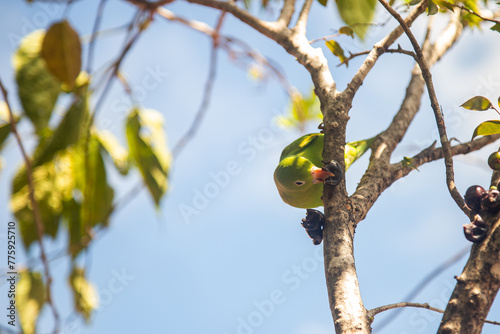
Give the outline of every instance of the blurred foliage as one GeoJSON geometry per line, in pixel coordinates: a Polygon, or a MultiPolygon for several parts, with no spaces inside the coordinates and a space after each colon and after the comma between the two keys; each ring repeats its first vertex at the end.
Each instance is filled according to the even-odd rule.
{"type": "Polygon", "coordinates": [[[81,48],[80,39],[77,33],[71,26],[68,21],[65,20],[52,24],[48,30],[45,36],[42,44],[41,55],[45,61],[47,67],[52,74],[62,82],[67,84],[70,89],[73,88],[75,81],[81,70],[81,48]]]}
{"type": "MultiPolygon", "coordinates": [[[[75,266],[78,255],[91,244],[96,228],[103,229],[108,226],[109,219],[116,205],[114,188],[108,180],[109,169],[113,168],[122,176],[127,176],[130,168],[137,168],[157,207],[168,188],[168,173],[172,159],[167,144],[163,117],[158,111],[139,108],[132,110],[126,122],[127,147],[122,146],[119,139],[109,131],[98,130],[93,122],[93,84],[90,74],[81,71],[81,48],[79,36],[66,20],[51,25],[47,33],[43,30],[34,31],[23,38],[12,59],[20,101],[23,109],[20,117],[14,116],[15,122],[33,126],[36,136],[36,142],[28,157],[30,161],[34,200],[38,208],[44,236],[56,238],[62,231],[68,233],[67,251],[72,262],[73,270],[68,280],[73,291],[75,310],[89,323],[91,313],[98,305],[96,290],[85,277],[84,269],[75,266]],[[58,99],[62,94],[70,104],[58,107],[62,112],[61,116],[53,117],[58,99]]],[[[31,189],[26,167],[23,163],[18,169],[12,181],[10,208],[17,221],[22,243],[28,252],[39,239],[37,219],[31,198],[31,189]]],[[[36,333],[36,322],[45,300],[45,290],[42,274],[28,271],[22,273],[18,283],[17,306],[23,333],[36,333]]],[[[8,107],[4,101],[0,101],[0,149],[12,133],[8,107]]]]}
{"type": "Polygon", "coordinates": [[[13,65],[15,71],[18,88],[18,93],[23,109],[25,115],[30,119],[39,135],[43,136],[46,132],[47,127],[59,95],[61,88],[60,82],[54,77],[46,67],[45,62],[40,55],[41,48],[45,32],[42,30],[36,30],[23,38],[20,44],[12,59],[13,65]]]}
{"type": "Polygon", "coordinates": [[[16,306],[21,326],[24,334],[32,334],[36,333],[36,325],[38,317],[46,300],[44,283],[41,274],[37,272],[25,271],[19,272],[19,277],[16,288],[16,306]]]}
{"type": "Polygon", "coordinates": [[[99,301],[97,292],[94,286],[90,283],[89,283],[85,277],[85,272],[83,268],[73,267],[69,280],[69,282],[73,292],[73,298],[76,311],[81,314],[87,323],[89,323],[91,317],[92,311],[96,310],[99,305],[99,301]]]}
{"type": "Polygon", "coordinates": [[[304,96],[298,92],[293,93],[290,98],[290,101],[287,113],[276,117],[276,122],[280,127],[292,129],[297,129],[302,132],[304,131],[307,123],[311,121],[319,123],[323,120],[323,116],[320,109],[320,102],[312,89],[308,96],[304,96]]]}
{"type": "Polygon", "coordinates": [[[143,176],[145,183],[157,206],[166,190],[168,185],[168,176],[171,160],[171,156],[167,146],[166,137],[163,128],[163,117],[159,112],[149,109],[139,109],[135,108],[130,113],[127,120],[126,127],[127,139],[131,157],[143,176]]]}

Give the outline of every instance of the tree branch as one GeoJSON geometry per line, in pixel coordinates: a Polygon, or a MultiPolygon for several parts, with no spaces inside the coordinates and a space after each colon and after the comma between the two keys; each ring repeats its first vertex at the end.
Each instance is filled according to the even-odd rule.
{"type": "Polygon", "coordinates": [[[456,277],[457,283],[446,308],[437,334],[461,333],[474,334],[481,333],[483,325],[491,307],[500,287],[500,220],[497,214],[489,214],[485,212],[481,212],[481,216],[488,225],[489,232],[486,238],[482,242],[473,245],[469,259],[461,275],[456,277]]]}
{"type": "MultiPolygon", "coordinates": [[[[354,209],[357,222],[361,221],[381,193],[393,182],[389,166],[392,153],[396,147],[401,141],[415,116],[420,109],[422,95],[423,95],[425,82],[423,80],[419,66],[415,64],[410,82],[407,88],[405,96],[399,110],[386,130],[377,136],[377,138],[373,144],[369,167],[363,176],[355,192],[351,197],[351,201],[354,209]]],[[[460,35],[463,27],[457,15],[453,15],[448,25],[432,45],[430,45],[429,37],[430,25],[423,44],[425,56],[429,58],[429,65],[432,65],[441,58],[444,53],[449,50],[456,41],[460,35]]]]}
{"type": "Polygon", "coordinates": [[[301,11],[299,15],[299,17],[293,30],[295,34],[301,34],[305,36],[306,32],[306,27],[310,10],[312,4],[312,0],[305,0],[301,11]]]}
{"type": "Polygon", "coordinates": [[[440,140],[443,148],[446,174],[446,182],[451,195],[460,209],[468,216],[471,214],[470,209],[466,206],[463,198],[457,189],[454,180],[453,161],[449,141],[446,132],[445,124],[433,85],[432,78],[427,62],[417,41],[403,18],[384,0],[378,0],[390,14],[398,21],[408,37],[418,57],[418,63],[427,87],[432,108],[433,109],[440,137],[440,140]]]}
{"type": "Polygon", "coordinates": [[[185,146],[193,137],[199,127],[208,108],[217,71],[217,57],[219,45],[219,33],[226,13],[224,10],[219,17],[216,27],[212,36],[212,48],[211,52],[209,74],[205,86],[202,101],[194,120],[188,130],[177,143],[172,150],[172,155],[176,158],[185,146]]]}
{"type": "Polygon", "coordinates": [[[15,137],[26,167],[26,172],[29,191],[29,198],[33,212],[33,216],[36,228],[37,236],[40,248],[40,254],[44,270],[46,294],[45,298],[50,308],[51,308],[54,320],[54,333],[58,334],[60,325],[60,318],[53,299],[51,289],[53,279],[50,272],[50,267],[47,258],[43,240],[44,228],[43,222],[39,206],[35,198],[35,183],[33,177],[33,171],[31,163],[25,149],[21,138],[17,130],[16,122],[11,109],[8,97],[8,93],[0,78],[0,89],[6,104],[10,122],[11,130],[15,137]]]}
{"type": "MultiPolygon", "coordinates": [[[[401,36],[404,31],[402,27],[398,25],[394,30],[381,40],[375,44],[373,48],[348,85],[346,89],[343,93],[348,99],[352,99],[367,75],[373,67],[378,59],[385,51],[392,44],[401,36]]],[[[420,4],[415,7],[409,14],[405,20],[406,25],[410,26],[417,17],[425,11],[428,0],[423,0],[420,4]]]]}
{"type": "MultiPolygon", "coordinates": [[[[440,274],[463,258],[469,252],[470,246],[466,246],[451,257],[440,264],[426,275],[420,281],[403,299],[411,301],[433,280],[439,276],[440,274]]],[[[375,329],[377,332],[381,330],[398,316],[403,309],[399,309],[390,317],[386,318],[381,322],[377,323],[377,327],[375,329]]]]}
{"type": "MultiPolygon", "coordinates": [[[[400,302],[400,303],[389,304],[387,305],[382,306],[369,310],[368,312],[372,317],[382,312],[393,309],[406,307],[421,308],[427,309],[442,314],[446,311],[431,306],[427,303],[400,302]]],[[[488,320],[484,320],[485,323],[487,323],[495,325],[500,325],[500,322],[492,321],[488,320]]]]}
{"type": "Polygon", "coordinates": [[[282,35],[283,26],[274,22],[269,22],[261,20],[251,14],[245,10],[239,7],[233,2],[229,1],[211,0],[187,0],[188,2],[205,6],[225,11],[232,14],[232,15],[256,30],[275,41],[279,40],[282,35]]]}
{"type": "Polygon", "coordinates": [[[279,24],[286,28],[287,27],[288,27],[290,23],[295,10],[295,0],[284,0],[284,4],[277,22],[279,24]]]}
{"type": "Polygon", "coordinates": [[[92,73],[93,58],[94,54],[95,43],[99,28],[102,18],[103,14],[104,6],[107,0],[101,0],[99,4],[91,36],[88,49],[87,63],[86,70],[88,74],[92,73]]]}

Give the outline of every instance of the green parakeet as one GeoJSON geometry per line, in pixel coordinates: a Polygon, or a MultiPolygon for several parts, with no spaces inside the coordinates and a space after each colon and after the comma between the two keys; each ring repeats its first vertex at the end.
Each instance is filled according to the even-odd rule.
{"type": "MultiPolygon", "coordinates": [[[[274,173],[274,179],[280,195],[284,202],[292,206],[300,208],[314,208],[322,205],[323,183],[334,184],[341,181],[334,178],[342,177],[342,171],[338,165],[333,168],[323,168],[322,155],[324,140],[324,135],[321,133],[315,133],[302,136],[287,146],[282,152],[279,163],[274,173]]],[[[346,169],[369,148],[374,138],[346,144],[345,151],[345,163],[346,169]]]]}

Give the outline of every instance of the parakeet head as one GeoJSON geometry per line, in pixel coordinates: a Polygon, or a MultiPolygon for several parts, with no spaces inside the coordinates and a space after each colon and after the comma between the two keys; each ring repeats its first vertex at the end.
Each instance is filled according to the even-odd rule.
{"type": "Polygon", "coordinates": [[[280,195],[284,202],[295,207],[304,208],[313,208],[323,205],[321,198],[323,191],[323,181],[328,177],[333,175],[332,173],[316,166],[309,160],[303,157],[297,156],[291,156],[280,161],[274,173],[274,179],[280,195]]]}

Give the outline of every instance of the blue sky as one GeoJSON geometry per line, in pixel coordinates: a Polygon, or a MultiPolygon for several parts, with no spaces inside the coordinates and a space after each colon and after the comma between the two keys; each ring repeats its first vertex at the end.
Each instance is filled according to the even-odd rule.
{"type": "MultiPolygon", "coordinates": [[[[69,273],[68,258],[59,258],[51,262],[56,303],[62,316],[64,333],[149,333],[266,334],[271,333],[312,334],[333,333],[322,262],[322,246],[313,246],[299,223],[305,212],[282,203],[271,177],[282,149],[301,134],[276,127],[272,118],[287,111],[288,98],[275,80],[262,83],[250,80],[247,73],[221,51],[218,73],[209,110],[198,133],[174,163],[169,191],[158,212],[145,191],[112,217],[109,229],[101,233],[81,262],[86,265],[89,278],[99,292],[101,305],[87,326],[73,314],[67,277],[69,273]],[[186,215],[185,207],[195,208],[186,215]]],[[[383,194],[356,231],[355,240],[356,263],[365,306],[369,308],[400,301],[428,272],[464,247],[470,246],[463,236],[462,225],[467,221],[446,190],[443,161],[437,161],[424,166],[396,183],[383,194]]],[[[208,69],[210,39],[181,25],[157,17],[125,60],[123,68],[136,95],[144,107],[159,110],[165,117],[170,146],[177,142],[190,125],[199,105],[208,69]]],[[[449,124],[448,135],[466,142],[479,121],[497,117],[492,113],[474,114],[457,107],[473,95],[483,95],[495,101],[499,94],[498,33],[486,30],[464,33],[459,43],[432,71],[439,100],[449,124]]],[[[367,78],[354,101],[347,135],[349,140],[368,138],[385,129],[401,102],[413,63],[409,57],[387,54],[382,57],[367,78]]],[[[0,22],[0,74],[11,94],[14,106],[18,108],[10,57],[20,36],[62,18],[64,7],[56,4],[27,3],[19,1],[2,4],[4,16],[0,22]]],[[[228,16],[221,33],[244,40],[280,65],[290,82],[303,92],[309,92],[311,83],[308,73],[277,45],[228,16]]],[[[422,109],[394,157],[394,161],[418,152],[438,137],[426,94],[422,109]]],[[[488,185],[490,176],[485,159],[497,147],[493,145],[467,156],[455,158],[456,183],[462,193],[472,184],[488,185]]],[[[426,310],[406,309],[382,333],[431,333],[438,327],[440,316],[426,310]]],[[[111,129],[123,142],[123,119],[127,114],[126,97],[119,85],[115,84],[96,121],[98,127],[111,129]]],[[[439,276],[414,299],[443,309],[465,262],[465,258],[439,276]]],[[[8,210],[10,179],[20,163],[19,151],[12,140],[2,152],[3,168],[0,174],[0,221],[6,222],[13,219],[8,210]]],[[[328,35],[342,25],[331,3],[326,9],[314,2],[307,36],[312,39],[328,35]]],[[[82,37],[90,33],[98,1],[77,1],[68,16],[82,37]]],[[[104,12],[103,29],[127,24],[133,14],[133,6],[122,1],[110,0],[104,12]]],[[[122,34],[98,40],[94,69],[104,66],[121,51],[122,34]]],[[[218,17],[216,11],[175,1],[168,8],[181,16],[201,20],[213,25],[218,17]]],[[[396,25],[392,22],[371,32],[365,45],[343,37],[339,40],[351,53],[367,49],[396,25]]],[[[333,66],[339,62],[324,48],[339,88],[343,89],[362,59],[351,60],[349,68],[333,66]]],[[[119,198],[135,186],[139,174],[133,173],[125,178],[111,174],[119,198]]],[[[347,175],[348,191],[353,191],[367,164],[365,157],[352,166],[347,175]]],[[[40,334],[52,330],[52,315],[46,306],[39,322],[40,334]]],[[[57,240],[46,243],[49,253],[54,254],[64,247],[65,238],[62,234],[57,240]]],[[[29,127],[23,127],[22,134],[28,146],[36,143],[29,127]]],[[[488,318],[499,321],[500,304],[496,301],[488,318]]],[[[425,24],[423,16],[413,29],[421,36],[425,24]]],[[[24,265],[30,256],[22,253],[17,264],[24,265]]],[[[2,304],[7,292],[3,284],[0,288],[2,304]]],[[[494,333],[494,327],[485,324],[484,333],[494,333]]],[[[401,46],[409,46],[405,39],[400,39],[401,46]]],[[[4,243],[6,226],[0,237],[4,243]]]]}

